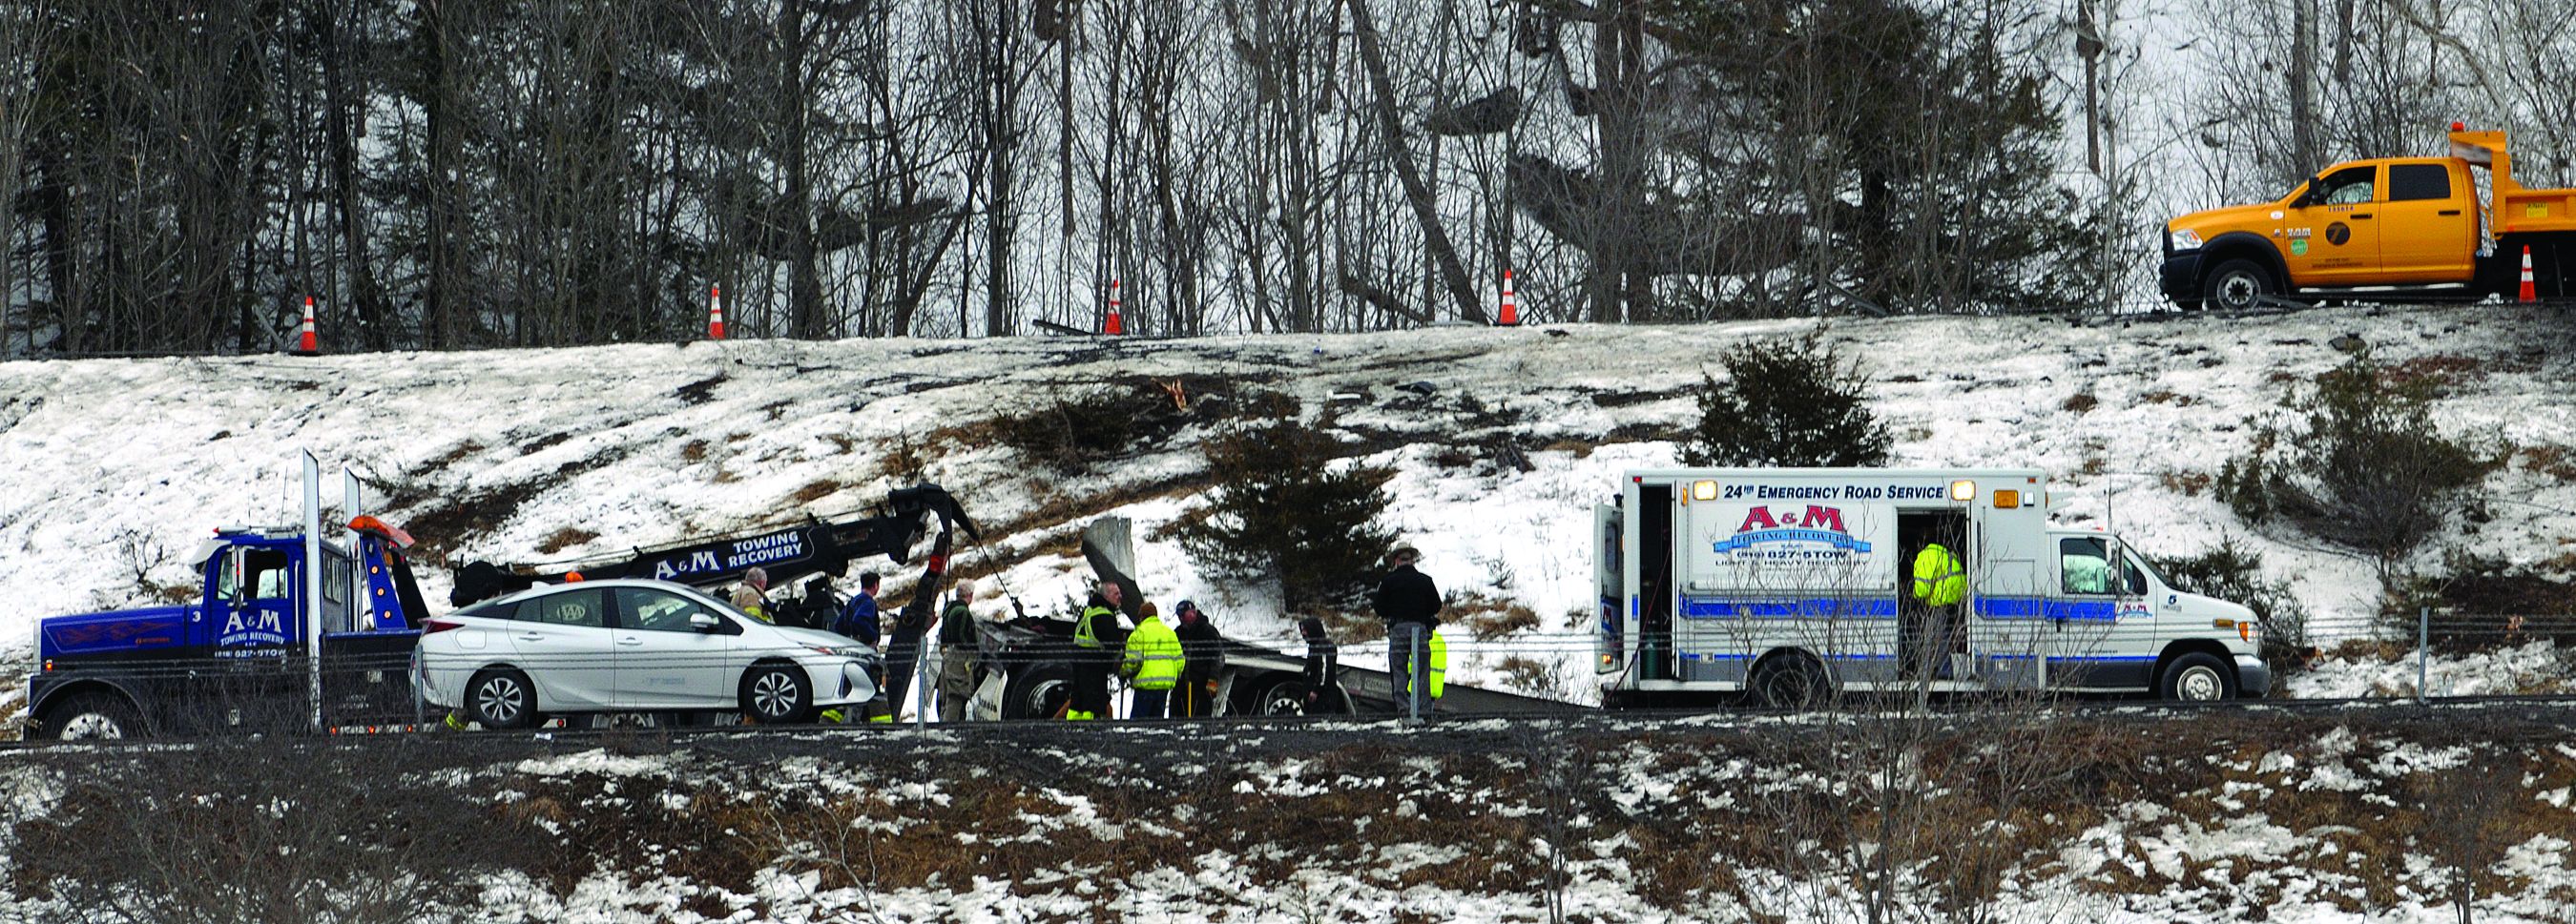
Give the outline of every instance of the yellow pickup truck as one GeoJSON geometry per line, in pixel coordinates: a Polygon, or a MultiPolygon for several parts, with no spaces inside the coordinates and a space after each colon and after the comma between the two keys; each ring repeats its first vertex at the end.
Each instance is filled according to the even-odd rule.
{"type": "Polygon", "coordinates": [[[2521,296],[2526,253],[2537,298],[2565,298],[2576,288],[2576,189],[2526,190],[2514,181],[2504,131],[2470,131],[2453,123],[2449,157],[2368,159],[2335,164],[2275,202],[2194,212],[2165,224],[2160,289],[2175,306],[2245,310],[2273,301],[2447,297],[2521,296]],[[2481,199],[2479,177],[2471,168],[2484,168],[2490,195],[2481,199]]]}

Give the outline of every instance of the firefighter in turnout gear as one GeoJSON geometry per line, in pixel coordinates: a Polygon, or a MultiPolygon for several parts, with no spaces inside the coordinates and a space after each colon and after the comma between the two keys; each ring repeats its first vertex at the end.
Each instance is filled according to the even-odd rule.
{"type": "Polygon", "coordinates": [[[1185,655],[1178,635],[1158,618],[1153,603],[1145,603],[1137,625],[1125,642],[1121,673],[1130,678],[1130,684],[1135,693],[1130,712],[1130,719],[1160,719],[1166,717],[1170,693],[1178,683],[1185,665],[1185,655]]]}
{"type": "Polygon", "coordinates": [[[1119,663],[1125,636],[1119,614],[1124,590],[1114,582],[1106,582],[1100,586],[1078,619],[1075,634],[1076,651],[1072,661],[1073,681],[1066,716],[1070,721],[1113,718],[1109,700],[1109,676],[1119,663]]]}

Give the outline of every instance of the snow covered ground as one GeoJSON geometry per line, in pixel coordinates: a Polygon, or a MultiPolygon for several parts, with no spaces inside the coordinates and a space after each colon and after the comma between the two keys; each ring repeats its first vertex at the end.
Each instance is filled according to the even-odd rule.
{"type": "MultiPolygon", "coordinates": [[[[1587,644],[1568,626],[1588,595],[1588,513],[1624,468],[1673,462],[1672,432],[1697,418],[1688,390],[1730,344],[1809,329],[1810,320],[1680,327],[1445,328],[1387,334],[1110,341],[1052,338],[652,344],[559,351],[0,363],[0,584],[13,604],[0,617],[0,658],[26,665],[38,616],[144,603],[144,587],[193,584],[183,553],[216,524],[286,521],[282,478],[300,448],[360,472],[429,546],[505,562],[566,558],[865,508],[915,477],[945,484],[994,535],[962,555],[967,571],[995,571],[1035,611],[1055,608],[1082,586],[1076,563],[1046,552],[1098,514],[1134,517],[1143,585],[1152,600],[1200,599],[1230,635],[1283,642],[1292,637],[1273,593],[1204,573],[1153,529],[1199,504],[1201,424],[1088,475],[1063,477],[977,437],[976,425],[1095,383],[1175,376],[1257,382],[1299,398],[1311,419],[1329,405],[1337,431],[1379,447],[1361,461],[1394,467],[1389,518],[1444,589],[1529,607],[1540,626],[1465,651],[1453,680],[1501,683],[1504,654],[1538,658],[1553,671],[1508,682],[1588,700],[1587,644]],[[1442,453],[1501,442],[1524,451],[1529,470],[1442,453]]],[[[2384,362],[2450,371],[2439,415],[2452,430],[2519,448],[2576,447],[2560,318],[2507,305],[2410,309],[2320,309],[2264,318],[2160,317],[2126,321],[1953,317],[1833,321],[1828,336],[1862,362],[1901,466],[2038,466],[2056,473],[2060,521],[2099,524],[2158,555],[2195,554],[2230,536],[2251,542],[2274,575],[2291,579],[2325,641],[2366,631],[2379,589],[2367,562],[2287,534],[2253,531],[2201,487],[2224,460],[2245,450],[2247,418],[2275,410],[2286,388],[2346,359],[2330,342],[2355,335],[2384,362]]],[[[2576,536],[2576,485],[2517,460],[2486,482],[2495,521],[2461,523],[2432,543],[2526,564],[2562,557],[2576,536]]],[[[425,567],[431,600],[444,601],[444,571],[425,567]]]]}

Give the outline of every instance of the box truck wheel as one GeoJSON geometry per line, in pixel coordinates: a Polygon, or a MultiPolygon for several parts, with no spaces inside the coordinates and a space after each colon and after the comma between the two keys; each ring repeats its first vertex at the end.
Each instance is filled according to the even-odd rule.
{"type": "Polygon", "coordinates": [[[111,693],[87,692],[72,697],[61,705],[48,709],[41,724],[47,736],[58,740],[117,739],[142,736],[144,731],[139,712],[123,696],[111,693]]]}
{"type": "Polygon", "coordinates": [[[2176,658],[2165,668],[2159,687],[2161,698],[2173,702],[2215,702],[2234,698],[2236,682],[2231,666],[2213,655],[2203,652],[2191,652],[2176,658]]]}
{"type": "Polygon", "coordinates": [[[2267,269],[2259,263],[2246,259],[2233,259],[2221,263],[2210,273],[2203,286],[2204,308],[2221,310],[2242,311],[2257,308],[2264,299],[2279,293],[2279,287],[2267,269]]]}
{"type": "Polygon", "coordinates": [[[1822,704],[1830,696],[1829,682],[1821,665],[1808,655],[1793,653],[1771,656],[1758,663],[1747,686],[1755,705],[1789,709],[1807,709],[1822,704]]]}

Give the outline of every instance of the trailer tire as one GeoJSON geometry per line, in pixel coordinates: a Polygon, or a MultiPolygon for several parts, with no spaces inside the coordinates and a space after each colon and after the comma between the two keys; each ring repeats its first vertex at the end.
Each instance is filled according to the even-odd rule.
{"type": "Polygon", "coordinates": [[[121,695],[99,692],[88,692],[73,696],[59,706],[49,708],[40,724],[44,737],[56,740],[120,739],[144,737],[145,729],[139,711],[121,695]]]}
{"type": "Polygon", "coordinates": [[[801,669],[777,664],[757,664],[747,671],[740,685],[739,694],[743,711],[763,725],[807,723],[814,719],[814,695],[810,680],[801,669]]]}
{"type": "Polygon", "coordinates": [[[1781,709],[1804,710],[1823,704],[1831,694],[1830,683],[1821,665],[1813,657],[1803,654],[1783,654],[1770,657],[1757,664],[1747,685],[1747,692],[1755,705],[1781,709]]]}
{"type": "Polygon", "coordinates": [[[2160,697],[2166,702],[2218,702],[2234,698],[2237,684],[2233,669],[2216,656],[2203,652],[2190,652],[2175,658],[2162,672],[2158,686],[2160,697]]]}
{"type": "Polygon", "coordinates": [[[1059,661],[1043,661],[1023,664],[1011,671],[1005,687],[1002,709],[1003,719],[1049,719],[1059,716],[1069,703],[1072,690],[1072,673],[1070,665],[1059,661]]]}
{"type": "Polygon", "coordinates": [[[474,675],[466,687],[464,702],[468,718],[488,729],[514,729],[532,727],[538,723],[534,690],[526,675],[514,669],[487,669],[474,675]]]}
{"type": "Polygon", "coordinates": [[[2204,295],[2203,308],[2211,310],[2246,311],[2258,308],[2265,299],[2280,294],[2280,286],[2266,267],[2253,260],[2239,258],[2225,261],[2216,266],[2204,281],[2202,288],[2204,295]]]}

